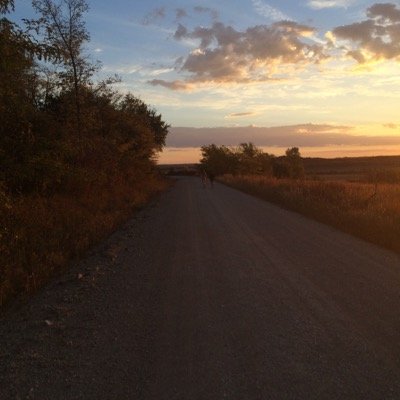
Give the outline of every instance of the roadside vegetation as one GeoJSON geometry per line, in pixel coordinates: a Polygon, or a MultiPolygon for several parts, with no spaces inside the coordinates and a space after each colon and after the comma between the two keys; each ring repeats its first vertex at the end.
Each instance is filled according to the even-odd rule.
{"type": "Polygon", "coordinates": [[[169,127],[157,111],[132,94],[122,94],[114,89],[119,78],[95,79],[100,65],[91,62],[84,49],[90,38],[83,19],[88,9],[85,0],[33,0],[33,6],[38,16],[37,20],[25,21],[23,28],[10,21],[7,14],[15,8],[13,0],[0,0],[0,166],[0,306],[17,293],[34,291],[53,274],[65,267],[68,261],[78,256],[91,245],[112,231],[138,207],[145,203],[152,195],[165,188],[166,182],[156,173],[155,162],[158,152],[162,150],[169,127]]]}
{"type": "Polygon", "coordinates": [[[287,149],[285,156],[277,157],[271,154],[265,153],[251,142],[248,143],[241,143],[238,147],[234,148],[223,146],[218,146],[214,144],[201,147],[202,157],[200,163],[200,167],[210,174],[217,176],[228,174],[235,175],[254,175],[273,176],[279,178],[283,178],[300,179],[304,177],[305,172],[302,159],[298,147],[287,149]]]}
{"type": "MultiPolygon", "coordinates": [[[[201,163],[202,169],[217,171],[221,182],[235,188],[335,227],[346,232],[400,253],[400,188],[396,166],[400,166],[398,158],[391,157],[390,161],[395,164],[390,168],[380,169],[374,164],[370,168],[364,167],[362,175],[358,175],[357,181],[334,180],[318,177],[315,166],[311,176],[306,174],[305,163],[297,148],[288,149],[285,156],[279,157],[264,153],[250,143],[232,149],[213,145],[203,147],[203,157],[201,163]]],[[[350,164],[357,164],[354,160],[341,161],[342,171],[350,164]]],[[[320,160],[318,166],[325,166],[324,162],[320,160]]]]}

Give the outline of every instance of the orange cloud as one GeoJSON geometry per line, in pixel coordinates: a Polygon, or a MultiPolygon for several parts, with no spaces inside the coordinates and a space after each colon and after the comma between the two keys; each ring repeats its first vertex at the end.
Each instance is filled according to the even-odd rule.
{"type": "Polygon", "coordinates": [[[160,79],[155,79],[148,81],[148,83],[154,86],[162,86],[169,89],[174,90],[187,90],[191,88],[193,86],[189,83],[184,81],[178,80],[172,81],[168,81],[160,79]]]}

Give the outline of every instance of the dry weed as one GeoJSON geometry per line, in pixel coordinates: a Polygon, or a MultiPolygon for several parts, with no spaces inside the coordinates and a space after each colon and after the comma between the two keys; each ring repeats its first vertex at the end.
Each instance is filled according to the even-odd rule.
{"type": "Polygon", "coordinates": [[[275,178],[255,176],[225,176],[220,180],[228,185],[303,214],[320,221],[331,225],[376,244],[381,245],[400,253],[400,185],[383,183],[375,184],[370,183],[336,182],[304,180],[280,180],[275,178]]]}
{"type": "Polygon", "coordinates": [[[48,198],[37,195],[18,198],[7,197],[4,193],[0,193],[0,284],[0,306],[12,297],[21,292],[32,293],[53,275],[62,271],[70,260],[78,257],[93,244],[112,232],[120,223],[128,218],[134,210],[141,206],[154,194],[166,188],[167,183],[154,176],[150,175],[140,182],[114,177],[109,187],[90,187],[77,194],[59,194],[48,198]]]}

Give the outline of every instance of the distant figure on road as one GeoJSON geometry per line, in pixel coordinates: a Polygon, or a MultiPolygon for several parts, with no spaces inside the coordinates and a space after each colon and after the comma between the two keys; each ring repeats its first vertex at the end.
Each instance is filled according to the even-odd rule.
{"type": "Polygon", "coordinates": [[[211,188],[213,188],[214,184],[215,176],[215,174],[211,172],[209,172],[208,175],[208,177],[210,181],[211,188]]]}
{"type": "Polygon", "coordinates": [[[203,168],[201,171],[201,177],[203,188],[206,188],[208,179],[206,171],[203,168]]]}

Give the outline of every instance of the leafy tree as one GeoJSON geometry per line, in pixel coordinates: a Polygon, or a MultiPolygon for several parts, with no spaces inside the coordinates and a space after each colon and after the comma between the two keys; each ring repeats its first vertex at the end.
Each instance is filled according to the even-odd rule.
{"type": "Polygon", "coordinates": [[[63,0],[56,2],[52,0],[33,0],[33,8],[42,16],[37,20],[33,20],[29,21],[30,28],[40,32],[44,29],[43,36],[43,40],[45,45],[53,49],[54,53],[54,61],[64,68],[58,75],[60,80],[60,84],[65,91],[71,90],[73,93],[78,135],[80,136],[82,132],[81,91],[82,86],[88,83],[96,69],[83,54],[83,46],[90,38],[83,19],[84,14],[88,11],[88,5],[85,0],[63,0]]]}
{"type": "Polygon", "coordinates": [[[262,153],[258,155],[257,159],[258,163],[258,171],[259,173],[264,175],[271,176],[273,175],[273,163],[275,158],[274,155],[262,152],[262,153]]]}
{"type": "Polygon", "coordinates": [[[14,10],[14,1],[12,0],[0,0],[0,13],[4,14],[14,10]]]}
{"type": "Polygon", "coordinates": [[[285,156],[278,157],[274,160],[273,167],[273,171],[274,175],[278,178],[284,178],[299,179],[304,177],[304,168],[303,161],[298,148],[296,147],[286,149],[285,156]]]}
{"type": "Polygon", "coordinates": [[[214,144],[209,145],[201,147],[202,157],[201,162],[200,160],[202,166],[207,173],[212,174],[216,176],[228,173],[236,173],[238,165],[238,161],[236,156],[234,152],[229,148],[225,146],[218,146],[214,144]]]}
{"type": "Polygon", "coordinates": [[[270,174],[272,166],[272,157],[253,144],[254,143],[248,142],[250,143],[241,143],[236,151],[236,156],[238,160],[239,168],[239,173],[244,174],[270,174]]]}
{"type": "Polygon", "coordinates": [[[277,157],[264,152],[252,143],[242,143],[235,149],[231,149],[225,146],[218,146],[214,144],[201,147],[202,154],[201,165],[208,172],[214,175],[231,174],[254,174],[272,176],[279,178],[289,178],[298,179],[304,177],[304,170],[303,163],[298,147],[287,149],[285,156],[277,157]]]}
{"type": "Polygon", "coordinates": [[[237,148],[233,149],[223,146],[219,146],[212,144],[201,148],[203,158],[201,159],[201,163],[204,169],[214,175],[231,174],[263,174],[270,175],[272,172],[272,166],[273,156],[263,152],[260,148],[259,148],[250,142],[248,143],[241,143],[237,148]]]}
{"type": "MultiPolygon", "coordinates": [[[[34,139],[32,128],[32,116],[34,112],[31,101],[31,94],[30,90],[35,47],[29,36],[25,35],[19,27],[3,16],[0,20],[0,137],[0,162],[1,166],[0,179],[7,182],[12,181],[16,171],[27,173],[28,171],[25,161],[27,155],[30,151],[30,145],[34,139]]],[[[13,2],[3,0],[0,4],[1,13],[5,14],[14,8],[13,2]]]]}
{"type": "Polygon", "coordinates": [[[154,150],[161,150],[165,143],[166,136],[170,126],[162,120],[162,116],[140,99],[128,93],[119,104],[119,109],[128,116],[135,119],[137,125],[139,124],[152,132],[152,138],[154,150]]]}
{"type": "Polygon", "coordinates": [[[304,176],[304,167],[302,158],[298,147],[293,147],[286,150],[286,160],[288,167],[289,173],[289,177],[295,179],[303,178],[304,176]]]}
{"type": "Polygon", "coordinates": [[[130,94],[126,94],[122,99],[117,102],[116,107],[119,114],[116,130],[119,132],[119,137],[124,149],[136,152],[137,158],[148,159],[153,158],[156,152],[161,150],[165,143],[165,138],[168,133],[169,125],[162,120],[162,116],[140,99],[130,94]]]}
{"type": "MultiPolygon", "coordinates": [[[[33,0],[34,7],[41,15],[41,19],[26,21],[28,30],[23,30],[4,17],[0,19],[0,185],[9,193],[24,193],[35,192],[46,195],[62,190],[73,192],[103,180],[109,171],[127,177],[132,169],[149,171],[153,168],[155,155],[164,145],[169,126],[157,111],[133,95],[122,96],[110,87],[119,79],[114,77],[95,84],[91,79],[95,69],[83,55],[82,47],[89,37],[82,17],[88,8],[85,0],[33,0]],[[71,135],[71,131],[78,131],[78,137],[71,135]]],[[[0,9],[3,15],[14,9],[14,2],[10,0],[0,0],[0,9]]]]}

